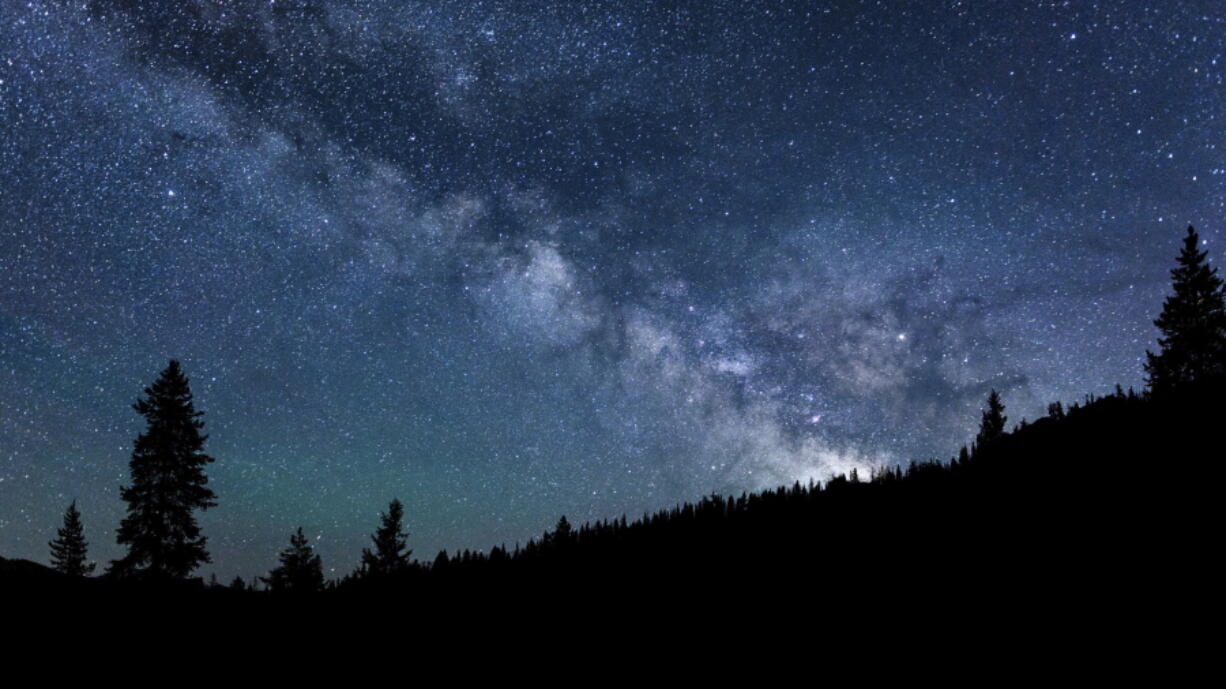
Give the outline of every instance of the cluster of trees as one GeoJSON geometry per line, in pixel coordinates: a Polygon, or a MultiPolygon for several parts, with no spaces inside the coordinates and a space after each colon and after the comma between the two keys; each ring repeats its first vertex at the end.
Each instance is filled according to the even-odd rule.
{"type": "MultiPolygon", "coordinates": [[[[397,579],[412,566],[411,556],[412,551],[407,548],[407,535],[403,526],[403,504],[397,499],[392,499],[387,512],[380,515],[380,526],[371,537],[375,549],[363,548],[360,567],[349,579],[371,582],[382,582],[397,579]]],[[[300,526],[291,538],[289,547],[279,554],[279,565],[271,571],[269,576],[261,578],[271,591],[302,593],[322,590],[325,586],[321,560],[309,545],[300,526]]],[[[241,582],[231,588],[243,588],[241,582]]]]}
{"type": "MultiPolygon", "coordinates": [[[[111,562],[106,574],[114,578],[154,581],[184,580],[202,564],[212,562],[194,512],[216,506],[216,495],[210,488],[203,468],[215,460],[204,452],[203,413],[195,409],[189,382],[179,362],[173,359],[132,407],[146,420],[146,428],[136,439],[129,466],[132,484],[121,487],[121,495],[127,504],[127,512],[118,529],[117,542],[128,547],[126,556],[111,562]]],[[[377,579],[396,575],[409,565],[411,552],[406,549],[407,535],[403,527],[403,504],[394,499],[372,538],[374,549],[364,549],[358,576],[377,579]]],[[[324,580],[321,562],[300,527],[291,536],[289,546],[279,554],[279,565],[259,580],[275,591],[309,591],[322,589],[324,580]]],[[[88,545],[75,499],[68,507],[55,539],[49,543],[53,569],[77,578],[92,573],[97,565],[88,561],[88,545]]]]}
{"type": "MultiPolygon", "coordinates": [[[[855,471],[820,485],[796,486],[733,498],[713,496],[628,523],[626,518],[573,527],[563,515],[553,530],[511,551],[501,545],[488,552],[440,553],[430,565],[412,561],[403,525],[404,511],[399,499],[391,502],[372,538],[373,548],[363,548],[359,570],[332,586],[350,588],[399,582],[414,577],[462,579],[477,573],[528,576],[544,567],[576,567],[586,563],[610,572],[630,562],[705,562],[709,553],[730,549],[757,553],[767,545],[785,547],[798,525],[809,525],[837,509],[855,515],[904,514],[908,503],[988,510],[1032,497],[998,479],[1002,468],[1036,450],[1038,439],[1057,442],[1073,456],[1111,451],[1118,456],[1138,455],[1153,439],[1142,434],[1127,442],[1118,430],[1117,446],[1079,447],[1071,428],[1089,436],[1118,426],[1136,434],[1148,424],[1171,429],[1191,417],[1185,408],[1173,413],[1169,401],[1210,389],[1218,391],[1226,380],[1226,291],[1215,267],[1210,269],[1194,228],[1189,228],[1172,274],[1173,289],[1155,323],[1161,332],[1158,353],[1146,352],[1147,394],[1122,391],[1066,410],[1060,402],[1049,406],[1047,418],[1006,431],[1005,406],[995,389],[989,394],[974,443],[947,463],[931,462],[884,470],[862,481],[855,471]],[[850,508],[843,497],[861,494],[860,502],[850,508]],[[891,496],[889,504],[876,501],[879,496],[891,496]],[[996,500],[989,509],[982,500],[996,500]]],[[[194,409],[188,381],[178,362],[173,360],[133,406],[147,421],[146,431],[137,438],[130,462],[132,483],[121,490],[128,509],[118,531],[118,543],[129,546],[127,556],[112,562],[108,574],[123,578],[181,580],[210,558],[193,513],[216,505],[203,468],[214,460],[203,452],[202,413],[194,409]]],[[[326,587],[320,559],[299,527],[264,582],[273,591],[316,592],[326,587]]],[[[50,544],[53,566],[69,576],[86,576],[92,569],[75,500],[65,513],[63,526],[50,544]]],[[[245,587],[240,578],[232,587],[245,587]]]]}

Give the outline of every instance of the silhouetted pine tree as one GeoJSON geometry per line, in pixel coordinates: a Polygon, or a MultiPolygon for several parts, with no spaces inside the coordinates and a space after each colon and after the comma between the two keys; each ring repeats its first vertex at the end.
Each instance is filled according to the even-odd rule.
{"type": "Polygon", "coordinates": [[[563,514],[556,524],[552,533],[545,534],[545,541],[555,547],[561,548],[565,548],[571,544],[575,539],[574,531],[572,526],[563,514]]]}
{"type": "Polygon", "coordinates": [[[398,499],[393,499],[389,505],[388,512],[380,515],[381,525],[372,538],[375,547],[374,551],[364,548],[362,554],[363,573],[368,576],[381,577],[401,573],[407,569],[412,550],[406,550],[408,534],[402,528],[403,506],[398,499]]]}
{"type": "Polygon", "coordinates": [[[51,554],[51,562],[54,569],[69,576],[80,577],[91,573],[95,568],[95,563],[86,563],[88,545],[84,537],[82,523],[75,499],[66,510],[63,520],[63,526],[57,530],[57,537],[49,543],[51,554]]]}
{"type": "Polygon", "coordinates": [[[315,592],[321,590],[324,584],[321,559],[309,545],[301,527],[290,537],[290,545],[279,554],[280,565],[269,572],[269,576],[260,578],[274,592],[315,592]]]}
{"type": "Polygon", "coordinates": [[[1059,400],[1048,405],[1047,413],[1050,418],[1058,420],[1065,418],[1065,412],[1062,404],[1059,400]]]}
{"type": "Polygon", "coordinates": [[[1222,280],[1206,261],[1207,252],[1198,251],[1199,237],[1190,225],[1182,249],[1177,259],[1178,266],[1171,270],[1173,293],[1166,298],[1161,315],[1153,322],[1163,333],[1158,340],[1161,350],[1156,354],[1147,351],[1146,372],[1148,385],[1152,393],[1162,395],[1192,382],[1223,376],[1226,372],[1226,302],[1222,280]]]}
{"type": "Polygon", "coordinates": [[[1002,414],[1005,408],[997,392],[992,389],[987,400],[987,409],[982,413],[981,424],[976,439],[976,448],[981,449],[1003,434],[1007,417],[1002,414]]]}
{"type": "Polygon", "coordinates": [[[432,569],[436,571],[444,571],[449,565],[450,559],[446,550],[440,550],[433,563],[432,569]]]}
{"type": "Polygon", "coordinates": [[[211,561],[205,549],[206,538],[201,535],[192,511],[215,506],[215,494],[208,487],[203,467],[214,460],[202,451],[207,436],[201,433],[204,423],[198,419],[203,413],[195,410],[187,379],[177,361],[171,360],[155,382],[132,407],[147,420],[147,430],[136,439],[130,463],[132,485],[121,488],[121,495],[128,504],[127,513],[118,530],[118,542],[129,546],[128,555],[113,564],[113,572],[122,575],[140,574],[157,578],[184,578],[201,564],[211,561]]]}
{"type": "Polygon", "coordinates": [[[571,525],[564,515],[562,515],[556,525],[554,532],[555,538],[560,542],[569,542],[572,538],[572,532],[573,530],[571,525]]]}

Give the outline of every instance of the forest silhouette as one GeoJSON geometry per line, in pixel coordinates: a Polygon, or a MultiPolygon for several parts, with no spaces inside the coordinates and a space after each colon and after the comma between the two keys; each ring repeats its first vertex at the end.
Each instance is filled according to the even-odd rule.
{"type": "MultiPolygon", "coordinates": [[[[132,484],[122,492],[130,507],[119,537],[130,553],[93,578],[74,501],[51,548],[55,570],[25,561],[0,560],[0,585],[92,597],[173,592],[235,607],[314,604],[343,608],[357,601],[410,602],[416,610],[466,604],[521,604],[525,606],[607,606],[682,598],[768,607],[802,599],[830,609],[868,603],[892,605],[900,601],[996,606],[1074,598],[1108,607],[1134,605],[1137,586],[1197,582],[1209,576],[1212,491],[1216,480],[1226,376],[1226,313],[1223,284],[1190,226],[1172,274],[1172,292],[1155,322],[1162,335],[1146,361],[1147,390],[1125,390],[1049,406],[1047,417],[1006,428],[1006,401],[993,389],[987,399],[975,440],[947,461],[926,461],[734,496],[711,495],[634,519],[615,518],[573,525],[563,515],[553,529],[514,547],[440,552],[430,560],[412,560],[403,504],[392,499],[354,573],[326,582],[321,563],[300,528],[291,535],[277,567],[255,582],[207,583],[189,575],[208,555],[192,511],[213,505],[214,494],[205,486],[202,425],[178,363],[173,361],[135,407],[150,423],[132,453],[132,484]]],[[[1174,585],[1166,594],[1173,605],[1190,589],[1174,585]]]]}

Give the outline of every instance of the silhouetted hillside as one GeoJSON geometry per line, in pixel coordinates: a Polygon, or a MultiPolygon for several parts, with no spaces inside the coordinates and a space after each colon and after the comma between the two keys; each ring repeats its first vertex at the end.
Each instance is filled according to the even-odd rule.
{"type": "Polygon", "coordinates": [[[821,485],[797,485],[735,497],[711,496],[630,522],[623,519],[559,528],[513,551],[442,553],[431,566],[420,565],[395,580],[341,582],[340,593],[467,598],[479,594],[566,595],[572,600],[704,596],[751,605],[791,599],[825,599],[836,604],[894,596],[938,595],[967,603],[988,592],[992,600],[1052,597],[1085,596],[1100,600],[1129,595],[1128,587],[1153,585],[1202,557],[1198,548],[1210,524],[1205,492],[1212,486],[1220,450],[1218,390],[1204,390],[1159,402],[1121,391],[1022,426],[951,462],[915,464],[870,477],[842,476],[821,485]]]}
{"type": "Polygon", "coordinates": [[[38,592],[45,591],[57,593],[69,590],[78,590],[93,585],[93,581],[88,579],[72,579],[42,564],[23,559],[7,559],[0,556],[0,593],[12,595],[27,592],[38,592]]]}
{"type": "Polygon", "coordinates": [[[0,579],[6,582],[19,581],[34,581],[57,580],[62,576],[48,567],[25,559],[7,559],[0,556],[0,579]]]}
{"type": "MultiPolygon", "coordinates": [[[[335,604],[340,611],[371,599],[424,611],[476,605],[543,607],[647,605],[714,600],[730,609],[787,605],[804,600],[827,608],[872,605],[977,606],[1077,600],[1086,605],[1134,604],[1164,586],[1174,601],[1186,590],[1174,585],[1209,575],[1207,543],[1220,450],[1220,387],[1158,401],[1120,391],[1021,426],[949,462],[920,463],[867,477],[841,476],[820,485],[798,485],[734,497],[712,496],[632,521],[623,518],[571,527],[563,518],[556,529],[513,550],[497,547],[488,553],[441,553],[432,564],[417,562],[395,576],[349,577],[312,596],[313,606],[335,604]]],[[[160,592],[199,593],[233,605],[296,604],[303,596],[204,587],[197,579],[160,592]]],[[[8,587],[68,581],[34,562],[0,560],[0,576],[8,587]]],[[[149,584],[93,581],[85,590],[142,593],[149,584]]]]}

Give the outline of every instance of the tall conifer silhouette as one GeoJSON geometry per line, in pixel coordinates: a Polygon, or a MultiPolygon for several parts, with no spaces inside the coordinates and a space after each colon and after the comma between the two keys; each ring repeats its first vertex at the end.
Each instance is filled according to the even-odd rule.
{"type": "Polygon", "coordinates": [[[57,530],[57,537],[49,543],[51,554],[51,562],[54,569],[69,576],[78,577],[87,575],[95,569],[95,563],[86,563],[88,545],[84,537],[80,513],[74,499],[65,512],[62,527],[57,530]]]}
{"type": "Polygon", "coordinates": [[[1148,385],[1152,393],[1162,395],[1190,383],[1223,376],[1226,372],[1226,302],[1222,280],[1207,262],[1207,252],[1198,250],[1199,238],[1193,227],[1189,226],[1175,268],[1171,270],[1173,292],[1165,299],[1161,315],[1153,322],[1161,331],[1159,353],[1148,352],[1145,367],[1148,385]]]}
{"type": "Polygon", "coordinates": [[[976,439],[977,448],[982,448],[1002,435],[1004,431],[1007,417],[1002,414],[1005,408],[997,392],[992,389],[987,400],[987,408],[982,414],[980,427],[976,439]]]}
{"type": "Polygon", "coordinates": [[[202,451],[207,436],[200,432],[204,424],[198,419],[204,413],[195,410],[187,379],[177,361],[171,360],[155,382],[144,390],[145,397],[139,399],[132,407],[147,420],[147,429],[136,439],[130,463],[131,485],[121,488],[121,495],[128,504],[127,513],[118,530],[118,542],[129,546],[128,555],[114,563],[114,571],[120,575],[140,574],[156,578],[184,578],[201,564],[211,561],[205,548],[206,538],[200,534],[193,512],[215,506],[215,494],[208,487],[203,468],[214,460],[202,451]]]}
{"type": "Polygon", "coordinates": [[[408,567],[411,550],[406,550],[408,534],[402,528],[403,506],[398,499],[393,499],[389,505],[388,512],[380,515],[381,525],[371,538],[376,550],[362,549],[362,565],[366,576],[381,577],[401,573],[408,567]]]}
{"type": "Polygon", "coordinates": [[[563,514],[558,521],[552,534],[547,534],[547,540],[552,543],[555,547],[567,547],[574,539],[574,533],[571,525],[563,514]]]}

